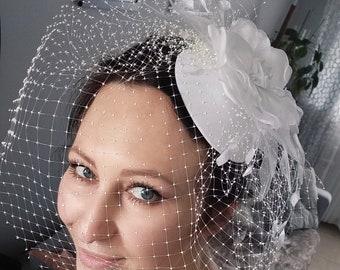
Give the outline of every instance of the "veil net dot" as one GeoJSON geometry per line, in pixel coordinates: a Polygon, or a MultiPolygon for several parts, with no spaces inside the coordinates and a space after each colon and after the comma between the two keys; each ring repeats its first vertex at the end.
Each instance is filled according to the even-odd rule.
{"type": "MultiPolygon", "coordinates": [[[[80,8],[73,3],[64,6],[48,28],[12,108],[9,132],[1,147],[1,207],[7,223],[15,229],[17,239],[25,243],[25,252],[33,248],[48,251],[56,269],[82,269],[84,263],[103,269],[268,269],[273,261],[280,244],[280,239],[291,209],[290,196],[297,183],[291,180],[297,178],[294,161],[290,160],[289,176],[279,166],[282,156],[278,154],[275,161],[277,166],[264,196],[260,195],[262,187],[260,170],[264,154],[259,148],[252,159],[253,171],[245,176],[246,164],[229,161],[220,167],[216,163],[219,153],[204,141],[203,136],[190,117],[175,87],[174,63],[178,54],[199,39],[179,16],[163,11],[165,6],[157,1],[144,1],[139,3],[136,11],[124,11],[107,0],[101,9],[85,0],[80,8]],[[98,164],[94,161],[104,155],[113,160],[123,153],[100,147],[101,141],[112,139],[112,145],[127,143],[142,147],[145,141],[158,141],[154,133],[163,124],[161,136],[168,138],[166,145],[167,152],[158,155],[171,164],[157,171],[130,174],[134,163],[128,159],[124,162],[126,177],[112,175],[113,170],[124,166],[117,162],[98,164]],[[75,217],[71,223],[72,215],[60,216],[61,209],[68,209],[73,207],[66,203],[69,197],[87,201],[101,197],[103,205],[97,209],[110,209],[100,217],[94,212],[81,210],[84,215],[75,217]],[[134,126],[122,126],[112,137],[96,131],[105,128],[112,131],[111,124],[95,126],[105,120],[109,111],[112,121],[136,118],[134,126]],[[76,173],[70,189],[58,190],[60,181],[70,168],[76,173]],[[130,222],[125,231],[124,211],[131,211],[137,221],[142,220],[142,227],[130,222]],[[106,254],[105,258],[95,255],[81,259],[77,245],[96,254],[106,254]],[[127,108],[123,113],[100,107],[110,99],[114,108],[127,108]],[[156,212],[162,237],[157,238],[159,231],[153,231],[156,212]],[[97,223],[102,224],[98,233],[89,233],[91,226],[97,223]],[[156,108],[162,108],[159,113],[163,118],[151,121],[156,108]],[[126,202],[125,196],[137,198],[138,202],[126,202]],[[170,178],[171,185],[159,180],[163,176],[170,178]],[[158,92],[162,88],[171,89],[166,94],[158,92]],[[62,193],[66,201],[57,202],[62,193]],[[79,178],[86,178],[89,183],[83,184],[79,178]],[[82,146],[74,148],[75,139],[82,146]],[[149,237],[148,241],[142,239],[143,233],[149,237]],[[105,191],[96,186],[112,188],[105,191]],[[128,136],[130,128],[135,136],[128,136]],[[93,114],[95,121],[88,121],[93,114]],[[196,157],[195,163],[188,157],[196,157]],[[152,77],[152,84],[146,82],[152,77]],[[88,133],[90,125],[93,133],[88,133]],[[86,140],[93,142],[87,146],[86,140]],[[84,156],[92,158],[89,162],[84,156]],[[171,215],[178,218],[170,220],[171,215]],[[109,90],[101,91],[106,86],[109,90]],[[76,157],[69,161],[71,155],[76,157]]],[[[258,5],[253,4],[251,10],[237,1],[231,1],[231,8],[225,18],[228,24],[240,17],[255,18],[258,5]]],[[[148,167],[150,161],[146,154],[145,161],[139,160],[137,165],[148,167]]],[[[135,149],[127,148],[125,157],[133,157],[135,149]]],[[[282,150],[278,144],[273,143],[279,154],[282,150]]],[[[46,265],[41,264],[41,269],[49,269],[46,265]]]]}

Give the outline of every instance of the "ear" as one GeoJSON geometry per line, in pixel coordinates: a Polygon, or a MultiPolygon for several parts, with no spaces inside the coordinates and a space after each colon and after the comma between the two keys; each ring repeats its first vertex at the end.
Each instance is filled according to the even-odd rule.
{"type": "Polygon", "coordinates": [[[202,232],[204,239],[209,239],[217,234],[217,233],[226,228],[227,224],[228,225],[232,215],[237,206],[237,203],[235,202],[230,205],[225,205],[222,202],[210,207],[210,209],[209,213],[206,213],[205,218],[204,217],[205,221],[206,222],[202,221],[201,234],[202,232]]]}

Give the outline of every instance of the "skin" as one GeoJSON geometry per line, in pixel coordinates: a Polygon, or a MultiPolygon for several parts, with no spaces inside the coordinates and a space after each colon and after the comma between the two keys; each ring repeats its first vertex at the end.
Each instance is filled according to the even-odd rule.
{"type": "Polygon", "coordinates": [[[125,85],[117,83],[110,83],[101,89],[86,113],[69,154],[70,165],[61,181],[58,198],[58,213],[72,236],[77,252],[76,269],[212,269],[211,263],[201,247],[197,220],[195,187],[196,177],[201,174],[200,167],[206,154],[204,147],[190,137],[188,132],[176,115],[168,97],[155,88],[141,85],[125,85]]]}

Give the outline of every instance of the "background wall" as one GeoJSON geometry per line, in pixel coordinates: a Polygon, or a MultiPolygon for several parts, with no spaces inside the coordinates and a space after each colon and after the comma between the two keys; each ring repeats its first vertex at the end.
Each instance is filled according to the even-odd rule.
{"type": "MultiPolygon", "coordinates": [[[[277,32],[280,28],[283,21],[288,11],[291,4],[295,0],[271,0],[266,3],[263,7],[258,10],[258,18],[256,21],[258,27],[264,30],[272,40],[275,38],[277,32]]],[[[309,37],[312,33],[318,27],[321,22],[327,0],[298,0],[297,7],[292,17],[288,27],[299,29],[303,22],[308,12],[310,11],[310,15],[306,22],[304,27],[307,31],[306,36],[309,37]]]]}
{"type": "MultiPolygon", "coordinates": [[[[51,22],[53,17],[59,10],[62,4],[69,2],[69,0],[28,0],[0,0],[0,6],[1,28],[1,44],[0,67],[0,141],[2,141],[7,133],[9,126],[8,120],[10,115],[8,111],[12,106],[12,100],[18,97],[18,91],[23,85],[23,80],[26,76],[28,69],[39,45],[42,37],[44,35],[46,27],[51,22]]],[[[2,215],[0,217],[0,238],[1,240],[0,253],[11,255],[16,254],[25,249],[25,242],[16,239],[16,234],[12,227],[6,224],[2,215]]],[[[4,200],[2,192],[3,190],[0,191],[0,202],[4,200]]]]}
{"type": "Polygon", "coordinates": [[[23,80],[26,76],[28,67],[30,66],[31,60],[34,56],[41,39],[45,32],[46,26],[50,24],[54,15],[59,11],[61,5],[71,0],[15,0],[0,0],[0,6],[1,28],[1,45],[0,68],[0,141],[2,141],[7,132],[9,125],[8,121],[9,115],[8,111],[11,107],[13,99],[17,98],[19,89],[23,86],[23,80]]]}

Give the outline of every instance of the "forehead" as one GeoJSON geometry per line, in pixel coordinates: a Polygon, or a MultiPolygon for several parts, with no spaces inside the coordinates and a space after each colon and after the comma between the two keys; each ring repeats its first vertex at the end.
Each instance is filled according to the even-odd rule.
{"type": "Polygon", "coordinates": [[[167,141],[171,139],[170,133],[181,137],[182,138],[188,136],[184,126],[178,118],[175,112],[172,104],[168,96],[163,93],[159,90],[149,86],[142,85],[115,83],[111,83],[102,87],[96,96],[93,102],[86,113],[81,125],[80,130],[86,129],[92,129],[93,126],[105,133],[100,134],[100,139],[109,138],[114,138],[118,139],[122,134],[124,138],[131,134],[132,139],[140,140],[139,136],[148,137],[157,135],[160,140],[165,139],[167,141]]]}
{"type": "Polygon", "coordinates": [[[110,160],[117,159],[115,163],[120,162],[126,166],[126,161],[131,166],[158,166],[162,168],[163,172],[169,172],[176,168],[184,167],[186,165],[194,167],[198,165],[198,144],[190,136],[188,132],[182,123],[178,118],[169,97],[159,90],[149,86],[117,83],[111,83],[102,87],[89,108],[80,126],[75,142],[80,151],[85,152],[89,155],[102,155],[110,156],[110,160]]]}

